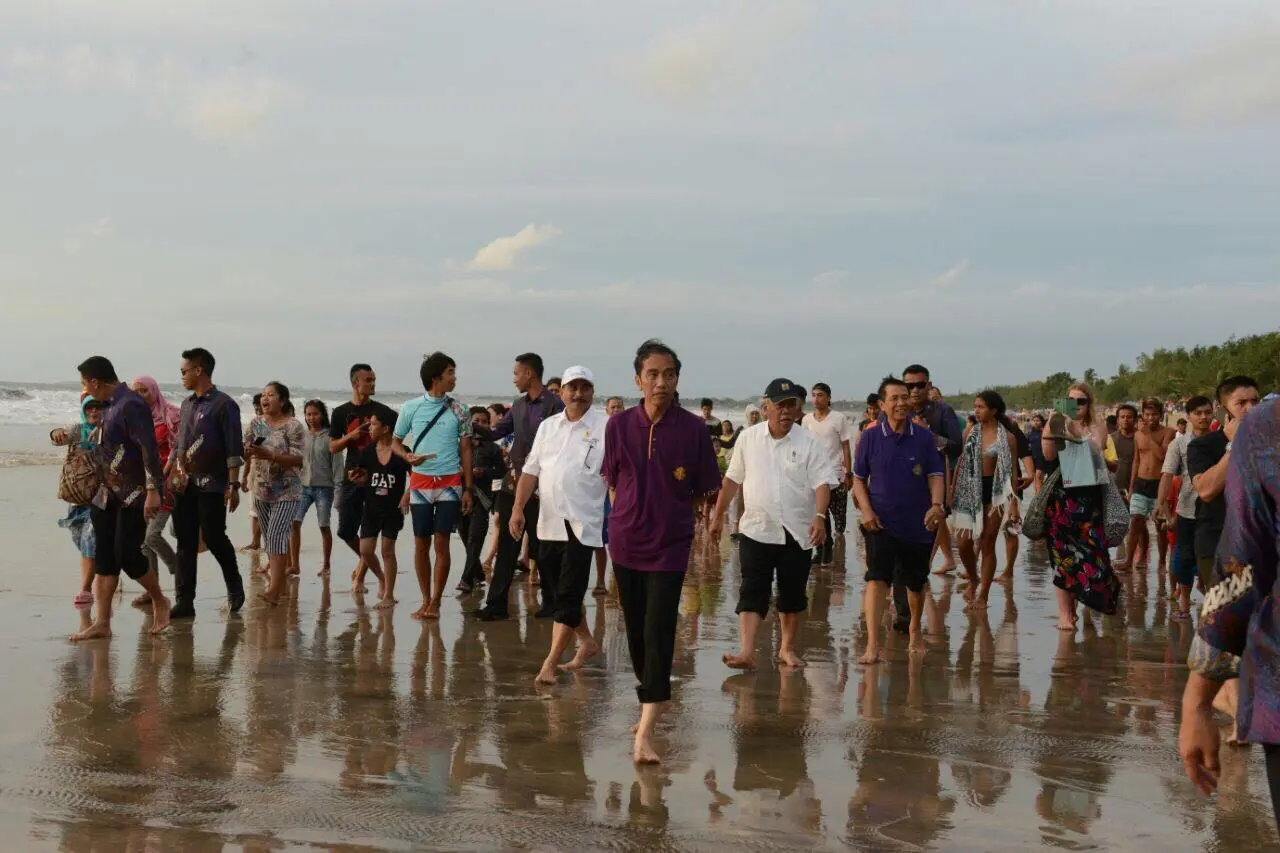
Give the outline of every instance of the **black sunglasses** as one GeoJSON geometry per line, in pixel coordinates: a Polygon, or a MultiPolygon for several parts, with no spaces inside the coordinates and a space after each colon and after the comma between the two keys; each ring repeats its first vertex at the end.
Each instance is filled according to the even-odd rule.
{"type": "Polygon", "coordinates": [[[917,382],[905,382],[903,383],[908,390],[922,390],[928,387],[929,381],[919,381],[917,382]]]}
{"type": "Polygon", "coordinates": [[[1086,406],[1090,404],[1090,399],[1086,397],[1071,397],[1070,399],[1074,401],[1079,406],[1086,406]]]}

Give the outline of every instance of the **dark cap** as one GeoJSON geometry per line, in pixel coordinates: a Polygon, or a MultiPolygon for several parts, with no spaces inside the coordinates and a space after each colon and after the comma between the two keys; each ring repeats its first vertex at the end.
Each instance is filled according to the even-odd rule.
{"type": "Polygon", "coordinates": [[[776,403],[789,399],[795,399],[802,402],[806,399],[807,393],[805,389],[787,379],[778,378],[772,381],[766,389],[764,396],[769,400],[776,403]]]}

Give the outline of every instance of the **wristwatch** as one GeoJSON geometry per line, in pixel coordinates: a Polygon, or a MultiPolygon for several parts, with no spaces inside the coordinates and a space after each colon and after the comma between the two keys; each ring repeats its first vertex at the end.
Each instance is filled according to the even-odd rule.
{"type": "Polygon", "coordinates": [[[1228,441],[1228,442],[1225,448],[1226,452],[1231,452],[1233,443],[1232,441],[1228,441]]]}

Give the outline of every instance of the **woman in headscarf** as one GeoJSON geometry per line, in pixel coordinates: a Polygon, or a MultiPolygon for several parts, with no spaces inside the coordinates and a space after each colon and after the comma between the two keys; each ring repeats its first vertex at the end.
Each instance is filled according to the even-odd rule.
{"type": "MultiPolygon", "coordinates": [[[[81,572],[81,588],[73,600],[77,608],[90,608],[94,602],[92,590],[95,573],[94,560],[96,552],[96,539],[90,518],[91,508],[89,504],[70,506],[66,516],[58,521],[59,526],[68,530],[80,554],[81,572]]],[[[101,405],[87,394],[82,394],[79,423],[50,431],[50,441],[58,446],[76,445],[80,451],[91,452],[93,445],[93,434],[101,414],[101,405]]]]}
{"type": "MultiPolygon", "coordinates": [[[[157,447],[162,465],[167,467],[172,444],[179,431],[180,409],[165,398],[156,380],[149,376],[140,376],[131,382],[131,387],[151,408],[157,447]]],[[[163,561],[172,576],[177,567],[176,553],[162,533],[170,517],[172,506],[166,505],[149,521],[142,551],[147,557],[152,570],[156,570],[158,560],[163,561]]],[[[144,593],[133,600],[134,607],[150,606],[150,596],[144,593]]]]}

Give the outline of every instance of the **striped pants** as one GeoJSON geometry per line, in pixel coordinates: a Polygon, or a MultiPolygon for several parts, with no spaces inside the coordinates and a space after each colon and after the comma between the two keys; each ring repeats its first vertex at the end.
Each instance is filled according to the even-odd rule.
{"type": "Polygon", "coordinates": [[[270,502],[255,498],[254,505],[261,531],[263,548],[268,555],[287,555],[289,551],[291,527],[300,505],[301,500],[289,500],[270,502]]]}

